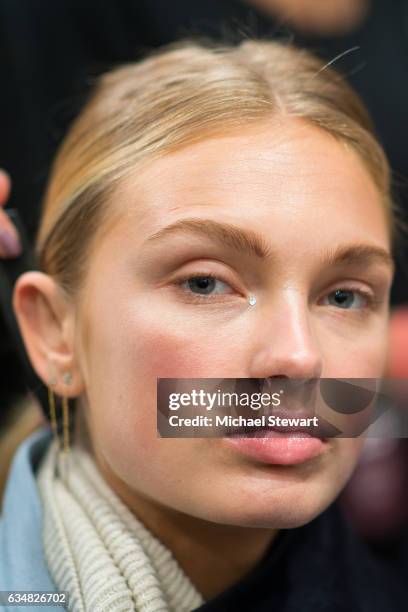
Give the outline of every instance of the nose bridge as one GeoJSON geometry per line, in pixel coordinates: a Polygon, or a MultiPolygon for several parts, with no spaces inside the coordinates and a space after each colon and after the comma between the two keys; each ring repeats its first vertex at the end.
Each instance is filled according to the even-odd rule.
{"type": "Polygon", "coordinates": [[[270,303],[265,305],[259,317],[259,331],[256,335],[256,340],[251,367],[251,376],[256,377],[283,376],[300,379],[321,377],[322,367],[322,355],[313,325],[306,294],[297,289],[285,288],[270,303]]]}

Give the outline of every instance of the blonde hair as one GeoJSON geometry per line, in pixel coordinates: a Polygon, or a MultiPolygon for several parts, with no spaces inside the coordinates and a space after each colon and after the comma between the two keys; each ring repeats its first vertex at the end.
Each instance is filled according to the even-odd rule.
{"type": "Polygon", "coordinates": [[[299,117],[317,126],[354,149],[363,161],[382,197],[390,225],[390,236],[394,235],[394,218],[390,184],[390,169],[382,148],[375,136],[373,126],[364,105],[342,77],[310,53],[282,42],[247,40],[236,46],[219,45],[190,41],[175,44],[155,52],[142,61],[122,66],[100,77],[92,96],[69,131],[56,157],[44,203],[35,247],[39,269],[53,276],[69,297],[75,296],[84,281],[89,251],[98,233],[108,222],[112,212],[110,200],[115,188],[124,177],[154,159],[206,136],[280,115],[299,117]]]}

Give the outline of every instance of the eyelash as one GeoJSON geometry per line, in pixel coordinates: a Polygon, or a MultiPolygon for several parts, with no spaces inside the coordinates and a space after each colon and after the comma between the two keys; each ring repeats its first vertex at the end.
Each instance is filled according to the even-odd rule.
{"type": "MultiPolygon", "coordinates": [[[[218,276],[212,273],[192,273],[178,280],[173,283],[184,295],[188,294],[190,300],[199,303],[203,303],[214,300],[214,297],[210,295],[205,295],[193,293],[192,291],[186,290],[180,287],[187,281],[198,278],[209,278],[221,281],[225,284],[231,286],[228,282],[222,279],[218,276]]],[[[222,298],[222,294],[217,294],[218,299],[221,295],[222,298]]]]}
{"type": "MultiPolygon", "coordinates": [[[[183,294],[188,294],[191,301],[198,303],[204,303],[214,299],[214,296],[194,293],[191,291],[180,288],[185,282],[197,278],[211,278],[222,282],[230,286],[232,286],[229,283],[216,275],[212,273],[193,273],[178,280],[173,283],[183,294]]],[[[345,291],[352,291],[358,294],[364,298],[366,302],[365,306],[359,309],[342,309],[345,310],[353,310],[362,312],[375,308],[383,303],[383,299],[378,299],[371,293],[360,288],[343,286],[339,286],[326,295],[330,295],[338,289],[345,291]]],[[[336,310],[342,310],[340,307],[336,310]]],[[[221,294],[217,294],[218,298],[221,294]]]]}
{"type": "Polygon", "coordinates": [[[359,288],[343,286],[339,286],[328,293],[326,296],[330,295],[338,290],[345,291],[350,291],[355,293],[364,298],[366,302],[365,306],[361,308],[354,308],[344,309],[338,308],[335,310],[352,310],[356,313],[363,313],[374,308],[382,303],[382,300],[376,299],[374,295],[369,292],[359,288]]]}

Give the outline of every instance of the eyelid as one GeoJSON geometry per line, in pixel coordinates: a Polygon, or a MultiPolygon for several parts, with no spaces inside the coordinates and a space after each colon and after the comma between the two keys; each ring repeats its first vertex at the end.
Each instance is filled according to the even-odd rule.
{"type": "Polygon", "coordinates": [[[173,285],[180,285],[184,282],[192,278],[210,277],[221,281],[229,286],[238,293],[244,295],[248,294],[242,282],[239,281],[235,272],[224,264],[222,264],[216,260],[202,260],[189,262],[179,271],[171,275],[170,279],[167,280],[173,285]],[[183,271],[183,269],[190,265],[195,265],[195,269],[183,271]],[[222,266],[224,270],[215,269],[222,266]]]}
{"type": "Polygon", "coordinates": [[[359,283],[358,281],[352,280],[339,280],[334,283],[330,285],[328,289],[325,290],[323,295],[327,295],[337,290],[355,291],[367,296],[371,296],[375,298],[377,293],[374,289],[366,284],[359,283]]]}
{"type": "Polygon", "coordinates": [[[234,283],[226,279],[222,273],[211,271],[205,270],[196,270],[173,279],[170,284],[177,293],[179,298],[184,301],[191,304],[213,306],[219,306],[228,303],[230,306],[233,299],[234,304],[243,299],[246,300],[246,292],[237,288],[234,283]],[[225,292],[205,294],[197,293],[187,288],[181,287],[185,282],[195,278],[213,278],[228,286],[225,292]]]}
{"type": "MultiPolygon", "coordinates": [[[[175,285],[181,289],[182,285],[189,280],[196,278],[212,278],[221,282],[226,285],[234,291],[232,292],[236,292],[233,286],[229,282],[225,280],[220,276],[213,273],[191,273],[183,277],[177,279],[172,282],[173,285],[175,285]]],[[[214,299],[216,295],[218,298],[229,294],[210,294],[206,295],[204,294],[194,293],[193,291],[183,290],[185,294],[189,294],[195,298],[202,299],[200,298],[208,299],[214,299]]]]}
{"type": "Polygon", "coordinates": [[[319,303],[325,298],[329,296],[333,293],[338,290],[347,291],[351,291],[356,293],[363,297],[367,302],[365,306],[361,308],[357,308],[345,309],[343,310],[359,310],[361,311],[369,309],[381,304],[384,302],[384,298],[378,296],[378,294],[374,291],[365,287],[357,286],[351,282],[345,282],[343,283],[339,283],[333,288],[325,292],[323,296],[319,301],[319,303]]]}

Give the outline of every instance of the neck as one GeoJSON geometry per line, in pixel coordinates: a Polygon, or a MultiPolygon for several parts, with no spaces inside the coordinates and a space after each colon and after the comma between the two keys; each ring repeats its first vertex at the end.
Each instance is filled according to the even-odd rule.
{"type": "Polygon", "coordinates": [[[108,484],[135,515],[172,553],[185,573],[205,600],[213,598],[241,579],[260,562],[277,534],[277,530],[262,528],[245,527],[213,523],[181,512],[160,504],[133,491],[115,475],[103,461],[97,458],[97,463],[108,484]]]}

